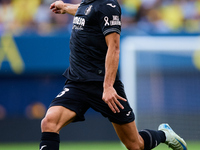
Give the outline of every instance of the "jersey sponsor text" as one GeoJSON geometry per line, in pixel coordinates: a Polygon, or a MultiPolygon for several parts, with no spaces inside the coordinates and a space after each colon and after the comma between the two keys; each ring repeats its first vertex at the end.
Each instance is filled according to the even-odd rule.
{"type": "Polygon", "coordinates": [[[74,17],[73,22],[73,24],[75,24],[83,26],[85,25],[85,19],[80,17],[74,17]]]}

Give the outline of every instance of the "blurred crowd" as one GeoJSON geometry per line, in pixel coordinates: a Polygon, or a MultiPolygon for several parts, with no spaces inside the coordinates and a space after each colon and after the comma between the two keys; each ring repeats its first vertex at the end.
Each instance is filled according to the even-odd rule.
{"type": "MultiPolygon", "coordinates": [[[[137,34],[148,34],[152,33],[163,34],[183,33],[187,34],[200,33],[200,0],[118,0],[121,6],[122,12],[122,27],[124,30],[131,31],[137,34]]],[[[35,35],[33,34],[44,36],[49,35],[60,34],[64,34],[71,31],[73,17],[67,14],[56,14],[52,13],[49,9],[50,4],[56,0],[0,0],[0,36],[6,33],[10,33],[16,36],[21,35],[35,35]]],[[[77,4],[82,0],[63,0],[64,2],[77,4]]]]}

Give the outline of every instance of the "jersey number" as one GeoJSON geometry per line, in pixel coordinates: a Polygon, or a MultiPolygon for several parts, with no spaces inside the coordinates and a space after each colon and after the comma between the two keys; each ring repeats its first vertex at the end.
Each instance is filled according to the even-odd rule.
{"type": "Polygon", "coordinates": [[[57,98],[62,96],[67,92],[70,90],[68,88],[64,88],[62,92],[61,92],[55,97],[57,98]]]}

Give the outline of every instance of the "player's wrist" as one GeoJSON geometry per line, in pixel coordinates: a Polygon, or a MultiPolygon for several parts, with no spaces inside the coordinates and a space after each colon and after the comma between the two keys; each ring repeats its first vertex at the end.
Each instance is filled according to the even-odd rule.
{"type": "Polygon", "coordinates": [[[74,16],[80,4],[76,4],[64,3],[63,12],[74,16]]]}
{"type": "Polygon", "coordinates": [[[63,6],[63,14],[68,13],[69,13],[69,9],[70,5],[68,3],[64,3],[63,6]]]}
{"type": "Polygon", "coordinates": [[[113,86],[113,84],[111,83],[105,83],[104,81],[103,88],[106,89],[114,87],[113,86]]]}
{"type": "Polygon", "coordinates": [[[71,14],[72,12],[73,10],[74,12],[75,7],[74,9],[75,5],[76,4],[64,3],[64,11],[67,13],[71,14]]]}

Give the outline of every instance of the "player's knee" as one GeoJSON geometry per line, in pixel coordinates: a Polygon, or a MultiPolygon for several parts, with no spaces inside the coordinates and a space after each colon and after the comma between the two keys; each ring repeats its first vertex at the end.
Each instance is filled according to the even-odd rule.
{"type": "Polygon", "coordinates": [[[41,128],[42,132],[57,132],[56,129],[56,123],[54,123],[53,119],[51,117],[47,117],[46,115],[46,117],[42,119],[41,124],[41,128]]]}
{"type": "Polygon", "coordinates": [[[49,121],[46,117],[42,119],[41,124],[41,128],[42,132],[45,132],[49,127],[49,121]]]}

